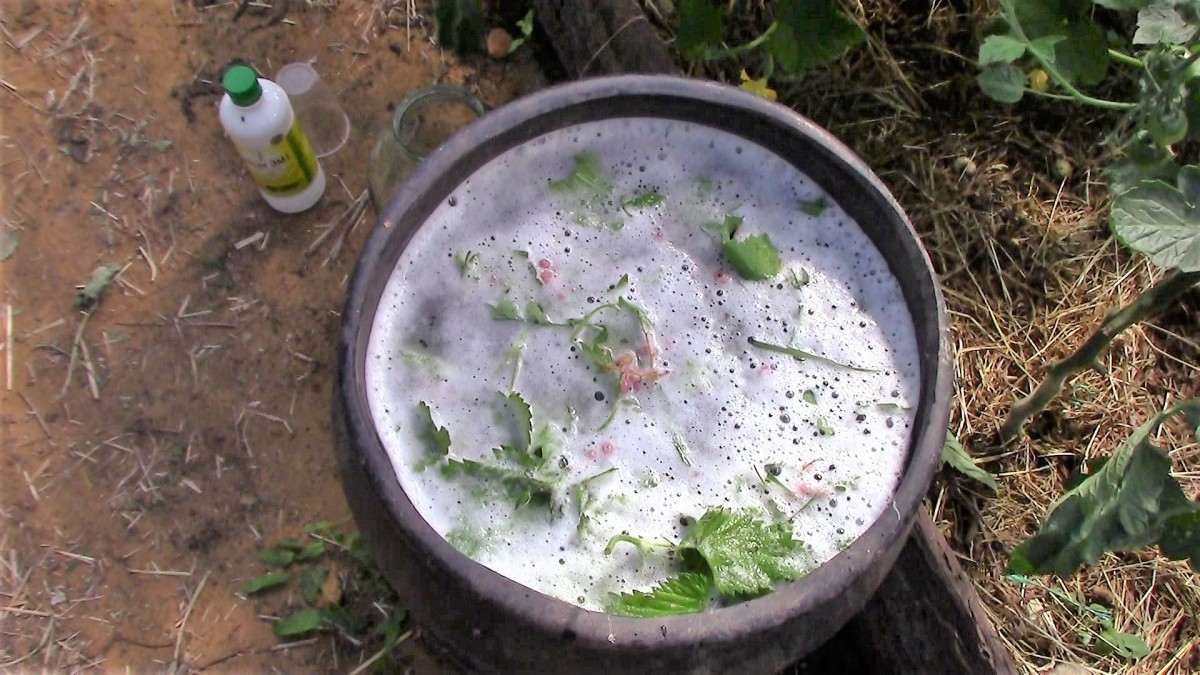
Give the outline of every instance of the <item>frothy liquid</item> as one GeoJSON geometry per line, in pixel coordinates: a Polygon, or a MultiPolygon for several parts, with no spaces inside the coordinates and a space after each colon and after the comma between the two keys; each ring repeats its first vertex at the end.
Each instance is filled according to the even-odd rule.
{"type": "Polygon", "coordinates": [[[688,522],[713,507],[756,509],[764,519],[789,519],[816,567],[853,541],[885,510],[902,470],[919,389],[917,352],[912,322],[896,280],[866,235],[816,184],[768,149],[710,127],[660,119],[624,118],[563,128],[507,152],[480,168],[437,208],[406,249],[385,289],[370,335],[366,375],[371,412],[401,484],[427,522],[466,555],[523,585],[590,609],[601,609],[607,593],[646,589],[675,572],[674,561],[624,546],[605,556],[605,542],[618,532],[677,542],[688,522]],[[535,473],[555,489],[550,504],[526,503],[494,478],[448,477],[429,464],[430,444],[420,402],[450,434],[450,456],[513,467],[493,451],[520,436],[501,394],[512,390],[529,402],[549,455],[535,473]],[[731,213],[744,219],[736,237],[766,232],[782,257],[783,271],[769,281],[745,281],[728,265],[713,227],[731,213]],[[578,342],[597,337],[578,325],[538,325],[532,301],[552,324],[569,324],[620,298],[628,303],[596,311],[588,321],[604,324],[611,354],[632,368],[607,370],[596,366],[578,342]],[[750,338],[823,356],[802,360],[752,344],[750,338]],[[595,159],[594,172],[573,172],[580,157],[595,159]],[[526,320],[498,320],[512,311],[526,320]]]}

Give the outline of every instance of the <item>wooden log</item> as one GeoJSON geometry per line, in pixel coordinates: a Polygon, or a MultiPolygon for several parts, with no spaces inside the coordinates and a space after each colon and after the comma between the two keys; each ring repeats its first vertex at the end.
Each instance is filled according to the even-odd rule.
{"type": "MultiPolygon", "coordinates": [[[[927,512],[923,508],[897,563],[863,611],[823,647],[787,671],[791,673],[838,673],[889,674],[897,673],[1003,675],[1015,673],[1013,663],[986,614],[976,590],[927,512]]],[[[573,78],[622,73],[656,73],[675,74],[679,72],[665,45],[634,0],[534,0],[535,14],[566,73],[573,78]]]]}
{"type": "Polygon", "coordinates": [[[676,73],[677,68],[666,47],[635,0],[534,0],[532,4],[538,21],[569,77],[575,79],[591,76],[625,73],[676,73]]]}

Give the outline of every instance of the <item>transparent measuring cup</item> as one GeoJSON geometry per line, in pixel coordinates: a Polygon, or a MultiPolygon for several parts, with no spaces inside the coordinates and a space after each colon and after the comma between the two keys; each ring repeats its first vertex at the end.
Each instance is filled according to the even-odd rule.
{"type": "Polygon", "coordinates": [[[314,152],[318,158],[329,156],[342,148],[350,136],[350,120],[331,90],[323,83],[314,68],[308,62],[293,62],[285,65],[277,72],[275,82],[286,92],[314,152]]]}
{"type": "Polygon", "coordinates": [[[485,110],[481,101],[463,89],[447,85],[434,85],[411,92],[396,107],[390,124],[379,132],[370,157],[368,181],[373,204],[377,213],[382,211],[394,191],[405,177],[431,152],[458,130],[483,114],[485,110]]]}

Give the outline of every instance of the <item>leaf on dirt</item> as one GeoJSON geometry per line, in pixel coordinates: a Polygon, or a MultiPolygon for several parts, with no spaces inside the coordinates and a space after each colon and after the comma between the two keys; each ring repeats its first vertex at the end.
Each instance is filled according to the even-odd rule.
{"type": "Polygon", "coordinates": [[[19,238],[16,232],[6,229],[0,231],[0,261],[5,261],[13,256],[19,244],[19,238]]]}
{"type": "Polygon", "coordinates": [[[740,78],[741,82],[739,87],[743,90],[770,101],[777,101],[777,92],[768,85],[767,78],[755,79],[751,78],[743,68],[740,73],[740,78]]]}
{"type": "Polygon", "coordinates": [[[1195,200],[1195,186],[1200,180],[1200,166],[1187,166],[1180,169],[1177,179],[1178,188],[1158,180],[1144,181],[1116,197],[1110,215],[1110,226],[1114,234],[1124,245],[1149,257],[1154,264],[1165,269],[1177,268],[1185,272],[1200,272],[1200,204],[1189,200],[1182,190],[1187,189],[1195,200]]]}
{"type": "Polygon", "coordinates": [[[798,555],[804,550],[802,544],[793,538],[790,524],[784,523],[767,524],[748,511],[734,511],[723,509],[710,509],[692,525],[678,547],[685,560],[694,564],[702,560],[712,575],[714,587],[723,597],[754,596],[773,590],[773,582],[793,580],[804,574],[805,570],[798,555]]]}
{"type": "Polygon", "coordinates": [[[1010,64],[995,64],[982,69],[976,76],[976,80],[981,90],[989,97],[999,102],[1006,103],[1016,103],[1023,97],[1026,83],[1026,74],[1019,68],[1010,64]]]}
{"type": "Polygon", "coordinates": [[[675,39],[675,45],[684,56],[692,60],[702,59],[705,53],[711,48],[720,44],[723,38],[723,20],[720,8],[713,4],[712,0],[681,0],[678,10],[679,16],[679,23],[675,39]]]}
{"type": "Polygon", "coordinates": [[[303,546],[296,554],[295,560],[298,562],[307,562],[315,560],[321,557],[326,551],[325,543],[321,541],[313,541],[303,546]]]}
{"type": "Polygon", "coordinates": [[[435,9],[438,43],[444,48],[450,49],[459,54],[470,54],[482,51],[484,22],[479,0],[438,0],[435,9]]]}
{"type": "Polygon", "coordinates": [[[295,560],[296,552],[286,547],[280,546],[261,550],[258,555],[259,560],[264,564],[275,567],[287,567],[295,560]]]}
{"type": "Polygon", "coordinates": [[[812,68],[835,62],[853,48],[865,41],[866,35],[859,25],[844,14],[835,0],[780,0],[775,7],[777,29],[768,39],[767,48],[782,70],[789,74],[799,74],[812,68]]]}
{"type": "Polygon", "coordinates": [[[1173,2],[1160,2],[1140,9],[1137,16],[1137,29],[1132,40],[1133,44],[1151,45],[1161,43],[1171,45],[1184,44],[1195,35],[1198,26],[1188,22],[1173,2]]]}
{"type": "Polygon", "coordinates": [[[949,465],[960,473],[985,485],[994,491],[998,491],[998,485],[994,477],[988,472],[977,464],[953,433],[948,432],[944,444],[941,457],[943,463],[949,465]]]}
{"type": "Polygon", "coordinates": [[[287,583],[290,579],[290,575],[283,572],[274,572],[266,574],[247,580],[241,588],[241,592],[245,595],[250,595],[281,586],[287,583]]]}
{"type": "Polygon", "coordinates": [[[313,608],[305,608],[292,613],[274,625],[274,632],[279,637],[296,637],[316,630],[321,627],[324,621],[324,616],[321,610],[313,608]]]}
{"type": "Polygon", "coordinates": [[[92,272],[91,280],[81,289],[77,291],[75,299],[75,307],[80,310],[86,311],[97,305],[101,299],[105,291],[120,271],[121,267],[117,265],[101,265],[92,272]]]}
{"type": "Polygon", "coordinates": [[[1193,569],[1200,570],[1200,519],[1196,515],[1200,507],[1187,499],[1170,473],[1171,459],[1165,452],[1153,445],[1150,439],[1166,419],[1182,413],[1193,428],[1200,429],[1200,399],[1192,399],[1175,405],[1138,427],[1100,468],[1059,499],[1036,535],[1015,548],[1009,563],[1009,573],[1069,575],[1082,565],[1093,563],[1105,552],[1131,550],[1158,543],[1164,554],[1173,559],[1188,558],[1193,569]]]}
{"type": "Polygon", "coordinates": [[[647,592],[639,591],[619,594],[611,593],[606,604],[606,611],[613,614],[643,618],[702,612],[706,607],[711,594],[712,582],[707,575],[693,572],[684,572],[677,576],[663,581],[647,592]]]}
{"type": "Polygon", "coordinates": [[[1004,64],[1011,63],[1023,56],[1026,50],[1025,42],[1007,35],[993,35],[986,38],[980,47],[978,61],[980,67],[985,67],[994,64],[1004,64]]]}
{"type": "Polygon", "coordinates": [[[319,566],[311,566],[304,570],[299,577],[299,585],[302,596],[307,604],[314,605],[320,594],[321,588],[329,571],[325,567],[319,566]]]}

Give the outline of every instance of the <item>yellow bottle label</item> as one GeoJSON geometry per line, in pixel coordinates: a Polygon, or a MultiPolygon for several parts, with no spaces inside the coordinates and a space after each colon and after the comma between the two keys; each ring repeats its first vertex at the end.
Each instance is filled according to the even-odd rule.
{"type": "Polygon", "coordinates": [[[253,150],[240,147],[238,149],[257,185],[265,191],[273,195],[286,196],[299,193],[309,186],[316,176],[318,164],[310,145],[297,120],[292,125],[287,134],[276,136],[268,146],[253,150]]]}

